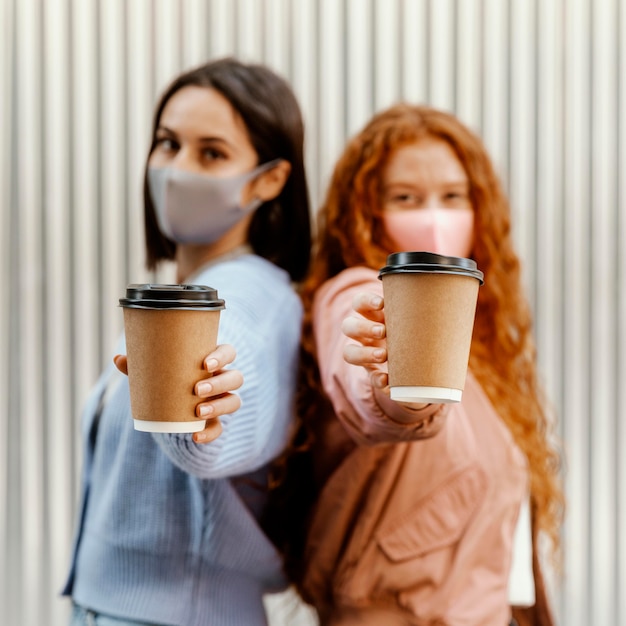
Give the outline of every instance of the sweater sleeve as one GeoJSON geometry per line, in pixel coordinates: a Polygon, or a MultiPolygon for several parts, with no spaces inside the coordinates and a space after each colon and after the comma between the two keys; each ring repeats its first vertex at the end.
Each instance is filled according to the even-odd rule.
{"type": "Polygon", "coordinates": [[[156,441],[172,462],[185,471],[201,478],[219,478],[252,472],[266,464],[284,448],[294,413],[294,401],[302,312],[300,300],[290,285],[286,273],[258,257],[248,257],[202,276],[202,282],[217,288],[219,295],[225,299],[226,308],[221,314],[217,343],[233,345],[238,353],[233,366],[243,373],[244,383],[240,390],[241,406],[235,413],[221,416],[222,432],[216,440],[207,444],[195,444],[190,434],[152,434],[156,441]]]}
{"type": "Polygon", "coordinates": [[[333,406],[335,413],[353,439],[361,445],[419,440],[433,436],[441,430],[450,405],[442,404],[431,404],[420,410],[411,409],[386,397],[377,397],[371,384],[369,374],[365,368],[348,364],[343,357],[344,346],[353,342],[341,332],[342,320],[356,314],[352,308],[352,300],[359,292],[373,292],[382,296],[382,286],[373,270],[362,267],[347,269],[321,287],[316,296],[313,305],[313,322],[318,362],[322,385],[333,406]]]}

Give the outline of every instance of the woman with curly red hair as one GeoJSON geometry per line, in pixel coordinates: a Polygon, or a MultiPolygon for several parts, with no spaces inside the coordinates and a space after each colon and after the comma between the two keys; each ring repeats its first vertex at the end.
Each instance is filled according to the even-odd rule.
{"type": "Polygon", "coordinates": [[[303,598],[317,608],[323,625],[373,624],[505,626],[510,623],[548,625],[552,623],[537,551],[540,537],[548,537],[558,557],[563,498],[559,480],[560,458],[550,438],[551,423],[537,377],[531,315],[521,284],[520,263],[511,239],[509,206],[482,142],[451,114],[423,106],[401,104],[377,114],[347,146],[337,164],[319,217],[317,242],[312,268],[301,292],[305,306],[298,453],[290,457],[285,484],[302,481],[292,492],[301,504],[311,503],[304,532],[294,524],[282,540],[287,556],[287,566],[303,598]],[[472,258],[484,274],[484,285],[480,288],[467,380],[462,400],[459,404],[404,404],[390,400],[386,364],[384,305],[378,271],[392,252],[413,250],[472,258]],[[510,594],[514,536],[523,538],[527,532],[527,559],[515,564],[517,592],[510,594]],[[303,476],[308,468],[313,480],[305,487],[303,476]]]}

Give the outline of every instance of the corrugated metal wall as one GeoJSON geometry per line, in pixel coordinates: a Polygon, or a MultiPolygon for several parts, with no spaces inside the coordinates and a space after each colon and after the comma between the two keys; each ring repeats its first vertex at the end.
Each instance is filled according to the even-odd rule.
{"type": "Polygon", "coordinates": [[[62,625],[68,608],[57,596],[67,568],[81,455],[77,443],[79,411],[88,389],[108,358],[122,321],[116,303],[127,282],[144,280],[140,198],[141,176],[154,98],[176,72],[207,59],[231,53],[268,63],[292,81],[308,122],[307,157],[315,205],[320,197],[331,166],[347,136],[357,130],[374,111],[399,99],[427,102],[454,111],[484,137],[512,198],[515,236],[525,264],[525,277],[535,313],[541,368],[558,416],[568,456],[565,578],[555,590],[560,623],[569,626],[611,626],[626,623],[626,427],[623,419],[626,403],[626,256],[621,245],[626,235],[626,6],[619,0],[57,0],[0,0],[0,287],[0,572],[0,622],[9,626],[62,625]]]}

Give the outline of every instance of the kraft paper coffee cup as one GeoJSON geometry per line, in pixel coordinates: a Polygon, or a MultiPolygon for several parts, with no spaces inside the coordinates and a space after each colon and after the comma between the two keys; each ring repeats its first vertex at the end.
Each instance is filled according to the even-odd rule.
{"type": "Polygon", "coordinates": [[[215,289],[207,286],[194,285],[132,284],[127,286],[126,297],[119,300],[124,313],[131,409],[135,429],[140,431],[174,433],[196,432],[204,429],[206,421],[198,418],[195,409],[200,400],[193,392],[196,382],[209,376],[203,368],[203,359],[216,348],[220,311],[226,307],[215,289]]]}
{"type": "Polygon", "coordinates": [[[466,376],[479,287],[483,282],[483,274],[472,259],[444,256],[426,252],[401,252],[388,255],[387,265],[380,270],[379,277],[383,282],[384,307],[387,341],[389,381],[391,398],[397,401],[412,402],[459,402],[462,397],[466,376]]]}

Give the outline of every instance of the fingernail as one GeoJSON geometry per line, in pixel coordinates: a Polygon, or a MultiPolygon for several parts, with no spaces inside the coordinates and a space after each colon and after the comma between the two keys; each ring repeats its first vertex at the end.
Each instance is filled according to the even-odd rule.
{"type": "Polygon", "coordinates": [[[373,327],[372,332],[373,336],[375,337],[382,338],[383,336],[384,330],[384,326],[382,325],[377,325],[373,327]]]}
{"type": "Polygon", "coordinates": [[[200,417],[205,417],[213,413],[214,409],[212,405],[206,405],[204,404],[199,407],[199,413],[200,417]]]}
{"type": "Polygon", "coordinates": [[[202,396],[206,396],[210,395],[213,390],[212,384],[206,381],[197,383],[196,389],[196,395],[202,396]]]}
{"type": "Polygon", "coordinates": [[[193,437],[194,441],[199,443],[207,440],[207,436],[204,432],[200,432],[198,433],[194,433],[193,437]]]}
{"type": "Polygon", "coordinates": [[[373,353],[375,358],[383,358],[385,354],[385,350],[381,348],[376,348],[373,353]]]}
{"type": "Polygon", "coordinates": [[[383,301],[381,297],[377,296],[376,296],[371,299],[371,305],[375,307],[379,307],[382,305],[383,301]]]}
{"type": "Polygon", "coordinates": [[[218,361],[215,359],[210,359],[206,361],[205,362],[205,367],[208,371],[212,371],[218,367],[218,361]]]}

